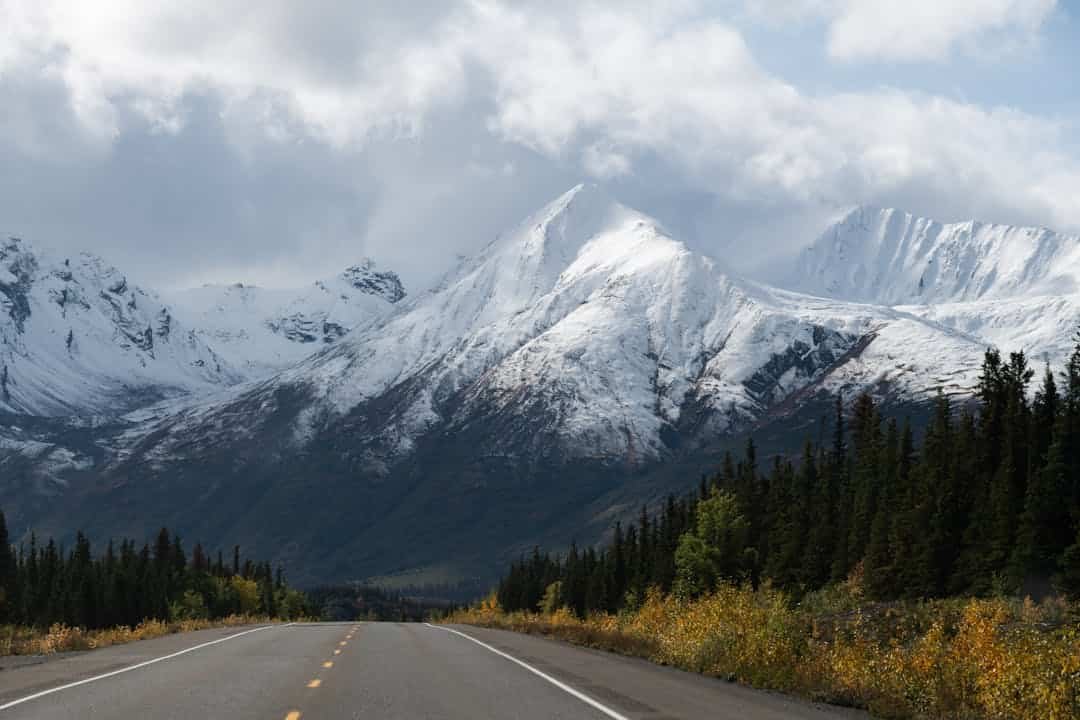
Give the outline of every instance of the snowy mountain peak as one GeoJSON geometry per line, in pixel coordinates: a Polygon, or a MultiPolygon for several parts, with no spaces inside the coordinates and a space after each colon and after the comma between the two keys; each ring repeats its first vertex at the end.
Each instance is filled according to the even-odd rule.
{"type": "Polygon", "coordinates": [[[1080,237],[1062,235],[1043,228],[1007,226],[970,221],[946,224],[893,209],[858,207],[825,231],[818,239],[801,253],[784,286],[803,292],[846,300],[890,305],[953,302],[1080,293],[1080,237]]]}
{"type": "Polygon", "coordinates": [[[213,350],[188,331],[157,296],[132,283],[120,271],[97,256],[83,252],[68,258],[20,239],[9,239],[0,246],[0,374],[4,379],[0,400],[0,409],[46,415],[125,409],[155,398],[211,388],[237,380],[213,350]]]}

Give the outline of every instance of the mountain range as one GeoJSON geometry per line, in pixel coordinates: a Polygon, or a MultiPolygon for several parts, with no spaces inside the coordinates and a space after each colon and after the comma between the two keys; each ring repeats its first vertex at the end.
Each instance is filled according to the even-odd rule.
{"type": "Polygon", "coordinates": [[[723,449],[751,432],[791,451],[835,397],[870,392],[896,413],[915,413],[940,391],[962,398],[973,393],[985,348],[1023,349],[1036,360],[1062,361],[1080,313],[1080,239],[1045,230],[974,223],[943,224],[894,210],[859,207],[847,214],[781,268],[777,287],[746,279],[673,237],[660,223],[589,186],[578,186],[539,210],[422,292],[406,294],[397,276],[366,262],[297,292],[232,285],[158,294],[140,288],[90,254],[68,259],[13,240],[0,249],[0,412],[0,501],[14,527],[64,535],[81,526],[95,536],[146,534],[165,524],[212,546],[241,543],[257,554],[272,551],[301,582],[366,578],[414,582],[486,577],[533,543],[590,542],[642,503],[695,483],[723,449]]]}

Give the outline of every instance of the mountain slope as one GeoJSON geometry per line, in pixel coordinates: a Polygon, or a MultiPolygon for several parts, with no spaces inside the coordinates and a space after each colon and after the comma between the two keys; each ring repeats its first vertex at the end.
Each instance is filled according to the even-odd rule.
{"type": "Polygon", "coordinates": [[[65,258],[15,238],[0,243],[0,411],[45,415],[118,412],[160,398],[208,390],[235,382],[239,377],[206,343],[175,317],[174,312],[153,293],[130,283],[124,275],[98,257],[85,253],[65,258]]]}
{"type": "Polygon", "coordinates": [[[859,207],[831,227],[801,253],[783,286],[812,295],[883,305],[905,305],[996,300],[1047,295],[1074,295],[1080,293],[1080,237],[1061,235],[1043,228],[1026,228],[971,222],[944,224],[896,210],[859,207]]]}
{"type": "Polygon", "coordinates": [[[801,253],[790,272],[786,286],[807,293],[849,301],[895,306],[901,311],[941,325],[983,344],[1007,350],[1023,350],[1040,359],[1064,358],[1080,316],[1080,237],[1064,235],[1042,228],[1013,227],[976,222],[945,224],[892,209],[858,208],[830,228],[801,253]]]}
{"type": "Polygon", "coordinates": [[[371,260],[365,260],[332,277],[298,289],[273,289],[241,284],[211,285],[169,293],[167,297],[181,316],[208,345],[249,378],[262,377],[291,365],[351,331],[388,313],[406,294],[398,276],[394,272],[378,271],[371,260]]]}
{"type": "MultiPolygon", "coordinates": [[[[353,427],[353,452],[382,467],[412,452],[420,437],[498,422],[504,431],[483,440],[482,451],[507,457],[549,454],[563,459],[589,457],[622,462],[653,461],[670,453],[672,446],[750,427],[796,393],[821,382],[847,390],[884,385],[892,378],[913,399],[925,397],[941,385],[966,388],[982,349],[978,342],[900,311],[819,300],[773,290],[729,277],[711,260],[688,250],[650,219],[613,202],[594,188],[579,187],[558,199],[444,279],[438,288],[405,302],[392,316],[356,331],[339,343],[228,402],[167,417],[170,438],[190,449],[195,436],[208,447],[222,441],[216,414],[235,414],[234,406],[276,408],[273,398],[282,393],[306,398],[292,418],[271,417],[292,427],[291,445],[299,449],[337,422],[353,427]],[[949,347],[961,366],[942,369],[929,362],[909,362],[902,373],[889,365],[888,351],[879,364],[858,360],[877,337],[893,338],[907,347],[949,347]]],[[[154,457],[169,458],[170,451],[158,449],[154,457]]],[[[236,435],[252,431],[253,418],[236,435]]]]}

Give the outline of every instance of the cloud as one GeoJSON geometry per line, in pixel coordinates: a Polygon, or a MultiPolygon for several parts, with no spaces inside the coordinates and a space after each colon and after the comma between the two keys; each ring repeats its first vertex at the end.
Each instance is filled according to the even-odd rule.
{"type": "Polygon", "coordinates": [[[959,50],[968,54],[999,55],[1030,46],[1058,6],[1056,0],[743,0],[744,13],[756,22],[776,27],[803,24],[809,20],[823,20],[826,25],[826,47],[829,57],[840,61],[939,62],[947,60],[959,50]]]}
{"type": "Polygon", "coordinates": [[[1030,41],[1055,9],[1057,0],[906,0],[846,0],[835,7],[828,34],[828,53],[834,58],[845,61],[867,59],[911,61],[944,59],[958,46],[974,47],[979,44],[995,43],[999,49],[1030,41]]]}
{"type": "MultiPolygon", "coordinates": [[[[764,68],[738,28],[702,3],[494,2],[345,3],[268,1],[256,10],[236,0],[117,0],[93,4],[0,0],[0,163],[0,226],[54,242],[111,251],[158,282],[257,278],[282,284],[312,278],[367,253],[421,282],[585,175],[600,179],[618,196],[660,216],[668,228],[745,268],[809,239],[836,208],[858,202],[897,205],[951,220],[968,216],[1080,228],[1080,161],[1070,149],[1068,120],[967,102],[905,87],[811,91],[764,68]]],[[[999,0],[888,4],[871,14],[869,1],[786,0],[786,15],[825,18],[830,53],[837,58],[933,59],[998,32],[1020,37],[1038,30],[1054,3],[999,0]]]]}

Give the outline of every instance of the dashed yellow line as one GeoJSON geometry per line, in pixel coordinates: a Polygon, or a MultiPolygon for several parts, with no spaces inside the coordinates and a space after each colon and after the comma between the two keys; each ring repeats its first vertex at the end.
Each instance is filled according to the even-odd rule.
{"type": "Polygon", "coordinates": [[[300,712],[295,710],[290,712],[285,716],[285,720],[300,720],[302,716],[300,712]]]}
{"type": "Polygon", "coordinates": [[[330,668],[334,667],[334,661],[332,660],[328,660],[321,665],[325,668],[330,668]]]}
{"type": "Polygon", "coordinates": [[[343,647],[347,645],[347,641],[343,641],[345,640],[341,641],[338,645],[343,647]]]}
{"type": "Polygon", "coordinates": [[[322,681],[316,678],[310,681],[307,685],[308,688],[317,688],[321,686],[322,681]]]}
{"type": "Polygon", "coordinates": [[[339,649],[335,649],[334,651],[334,655],[339,655],[341,654],[341,650],[339,649]]]}

